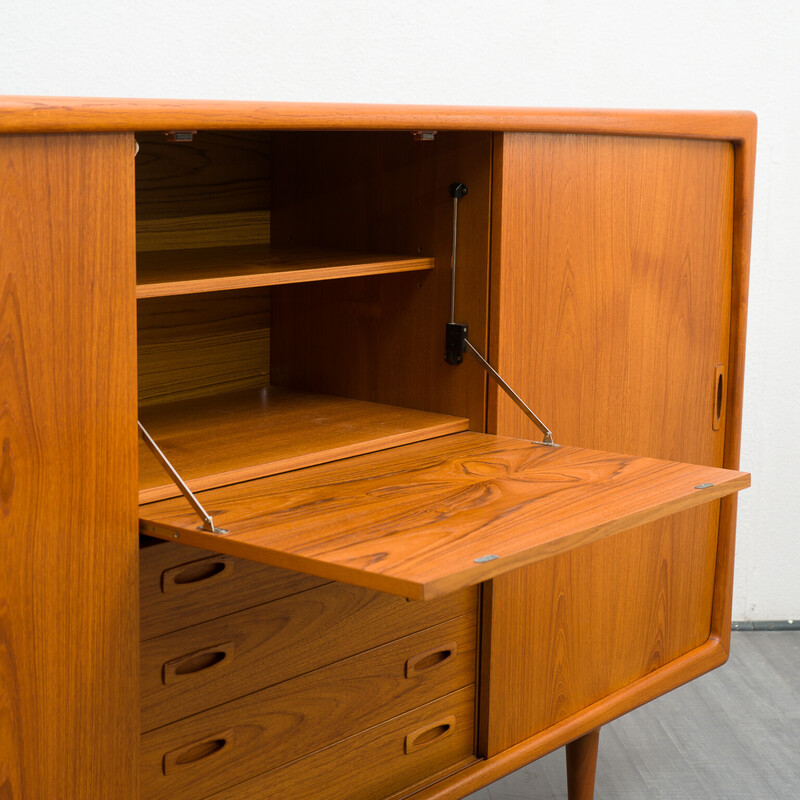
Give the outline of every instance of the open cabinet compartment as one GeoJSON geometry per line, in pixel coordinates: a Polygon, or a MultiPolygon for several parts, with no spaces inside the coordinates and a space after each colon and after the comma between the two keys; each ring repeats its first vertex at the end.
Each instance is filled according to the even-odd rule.
{"type": "Polygon", "coordinates": [[[444,133],[434,142],[415,142],[408,133],[200,134],[191,145],[155,141],[138,174],[142,277],[140,299],[140,390],[143,419],[225,534],[198,531],[199,520],[142,448],[141,531],[150,535],[411,598],[427,600],[635,526],[729,494],[749,485],[745,473],[569,447],[553,447],[486,434],[486,377],[474,363],[451,367],[443,361],[443,333],[448,311],[452,204],[446,189],[456,179],[470,186],[470,200],[460,212],[458,316],[470,324],[470,339],[486,353],[490,244],[492,137],[485,133],[444,133]],[[343,272],[341,262],[260,272],[235,259],[272,246],[301,252],[401,253],[393,259],[364,256],[359,274],[356,256],[343,272]],[[193,248],[192,231],[202,228],[202,247],[193,248]],[[411,274],[376,275],[382,262],[386,273],[409,269],[411,274]]]}

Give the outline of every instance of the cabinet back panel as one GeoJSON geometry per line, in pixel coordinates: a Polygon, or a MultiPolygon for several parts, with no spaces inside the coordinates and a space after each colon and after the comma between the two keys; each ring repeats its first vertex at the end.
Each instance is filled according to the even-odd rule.
{"type": "Polygon", "coordinates": [[[270,298],[269,289],[261,289],[146,299],[138,301],[138,372],[140,405],[149,405],[269,384],[270,298]]]}
{"type": "Polygon", "coordinates": [[[269,134],[264,132],[225,132],[201,130],[195,134],[192,142],[169,142],[163,133],[140,133],[135,136],[141,148],[136,158],[136,214],[138,222],[223,214],[246,214],[268,211],[270,207],[270,157],[269,134]]]}
{"type": "MultiPolygon", "coordinates": [[[[268,132],[225,132],[200,130],[190,142],[169,142],[163,133],[144,132],[136,135],[140,148],[136,161],[137,251],[189,249],[230,245],[270,243],[270,152],[268,132]]],[[[144,300],[138,302],[139,352],[139,405],[147,405],[269,384],[269,348],[270,306],[269,289],[144,300]]]]}
{"type": "Polygon", "coordinates": [[[314,391],[468,417],[473,431],[485,429],[485,379],[479,367],[469,359],[456,368],[444,363],[444,332],[449,317],[450,273],[453,202],[448,193],[449,184],[460,180],[469,186],[469,194],[460,203],[456,318],[469,325],[469,338],[481,352],[486,347],[491,166],[491,135],[486,133],[440,133],[434,142],[415,142],[410,133],[329,133],[275,134],[272,141],[275,160],[272,233],[275,244],[295,243],[391,253],[433,255],[436,267],[431,272],[274,288],[273,292],[275,329],[272,339],[272,383],[314,391]]]}

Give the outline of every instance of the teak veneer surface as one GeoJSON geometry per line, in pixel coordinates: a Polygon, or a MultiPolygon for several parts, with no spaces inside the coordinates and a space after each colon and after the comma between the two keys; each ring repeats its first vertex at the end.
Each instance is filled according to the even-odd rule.
{"type": "Polygon", "coordinates": [[[208,710],[142,735],[142,789],[147,800],[195,800],[287,763],[475,682],[476,613],[465,615],[208,710]],[[224,731],[230,731],[228,751],[196,762],[165,776],[161,765],[166,753],[187,751],[198,741],[219,739],[224,731]],[[431,669],[406,676],[406,664],[412,657],[439,649],[455,654],[431,669]]]}
{"type": "MultiPolygon", "coordinates": [[[[693,463],[736,467],[736,462],[724,461],[725,435],[713,429],[717,364],[728,365],[735,206],[735,150],[728,142],[622,137],[515,133],[496,137],[494,265],[492,343],[498,369],[555,431],[558,442],[693,463]]],[[[484,688],[492,697],[481,706],[495,712],[486,752],[491,755],[541,731],[708,640],[716,569],[719,503],[710,503],[556,558],[492,582],[491,671],[484,688]]],[[[536,430],[505,397],[490,395],[489,429],[506,435],[531,436],[536,430]]]]}
{"type": "Polygon", "coordinates": [[[136,760],[138,718],[136,661],[137,625],[136,558],[136,443],[131,421],[136,409],[133,176],[133,141],[131,135],[5,136],[0,143],[0,530],[0,795],[6,800],[42,800],[46,798],[139,800],[136,760]]]}
{"type": "Polygon", "coordinates": [[[293,473],[201,493],[200,498],[218,526],[230,532],[222,535],[197,531],[198,520],[183,500],[167,500],[141,508],[141,531],[163,539],[178,536],[181,542],[413,598],[426,599],[472,584],[637,525],[722,497],[750,485],[746,473],[567,447],[549,447],[520,440],[473,433],[462,433],[293,473]],[[474,561],[485,556],[494,557],[482,564],[474,561]]]}
{"type": "Polygon", "coordinates": [[[343,800],[382,800],[442,771],[467,765],[474,753],[475,687],[466,687],[279,768],[267,772],[211,796],[207,800],[252,800],[264,798],[279,798],[283,800],[343,800]],[[416,740],[422,732],[439,728],[443,723],[450,725],[444,736],[435,737],[425,746],[409,748],[408,742],[416,740]]]}
{"type": "Polygon", "coordinates": [[[327,582],[323,579],[224,555],[210,555],[208,551],[145,538],[140,544],[139,561],[140,635],[144,640],[314,588],[327,582]]]}
{"type": "MultiPolygon", "coordinates": [[[[296,391],[279,387],[266,387],[210,397],[199,398],[140,409],[140,419],[193,492],[288,471],[466,430],[469,422],[462,418],[343,398],[296,391]]],[[[144,443],[140,441],[140,503],[179,496],[179,491],[144,443]]]]}
{"type": "Polygon", "coordinates": [[[474,588],[449,594],[428,603],[410,602],[397,597],[338,582],[332,582],[321,586],[148,640],[141,643],[141,731],[145,732],[322,667],[451,619],[476,612],[478,591],[474,588]],[[209,668],[187,673],[165,683],[165,667],[192,659],[196,653],[223,650],[229,655],[209,668]]]}
{"type": "Polygon", "coordinates": [[[140,252],[137,257],[137,298],[177,295],[344,278],[433,269],[433,258],[332,251],[318,248],[296,247],[283,247],[262,244],[235,246],[140,252]]]}
{"type": "Polygon", "coordinates": [[[140,406],[156,405],[198,397],[263,387],[270,382],[271,288],[254,289],[141,299],[136,304],[138,332],[138,390],[140,406]]]}
{"type": "Polygon", "coordinates": [[[139,99],[21,96],[1,96],[0,101],[0,132],[171,130],[205,128],[220,130],[240,129],[299,130],[476,130],[616,133],[714,139],[747,140],[755,136],[756,115],[746,111],[686,111],[399,105],[152,99],[139,99]]]}

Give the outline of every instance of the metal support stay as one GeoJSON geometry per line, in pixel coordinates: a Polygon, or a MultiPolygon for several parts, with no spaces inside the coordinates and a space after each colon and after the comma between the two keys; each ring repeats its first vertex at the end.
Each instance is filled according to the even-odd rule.
{"type": "Polygon", "coordinates": [[[553,446],[555,445],[551,431],[472,344],[468,339],[468,325],[455,322],[456,259],[458,223],[458,202],[467,194],[468,188],[464,183],[452,183],[448,189],[453,200],[453,227],[451,273],[450,319],[446,326],[445,349],[445,361],[454,366],[463,362],[463,352],[470,352],[482,367],[535,425],[543,434],[543,444],[553,446]]]}
{"type": "Polygon", "coordinates": [[[533,411],[517,394],[500,375],[467,339],[465,339],[466,348],[476,359],[484,369],[496,382],[543,434],[544,438],[542,443],[548,445],[554,445],[553,437],[551,432],[538,416],[533,411]]]}
{"type": "Polygon", "coordinates": [[[180,475],[144,427],[141,422],[137,420],[138,429],[145,443],[184,496],[201,519],[203,523],[198,529],[214,533],[228,533],[227,529],[215,527],[212,518],[205,509],[183,480],[180,475]]]}

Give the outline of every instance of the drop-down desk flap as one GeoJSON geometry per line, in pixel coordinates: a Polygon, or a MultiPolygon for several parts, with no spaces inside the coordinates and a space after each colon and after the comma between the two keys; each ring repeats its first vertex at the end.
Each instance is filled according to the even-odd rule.
{"type": "Polygon", "coordinates": [[[201,530],[198,518],[183,498],[168,499],[140,506],[140,532],[213,551],[416,599],[436,597],[627,529],[714,500],[750,486],[749,473],[564,446],[550,446],[486,434],[463,432],[201,492],[197,495],[224,534],[201,530]]]}

